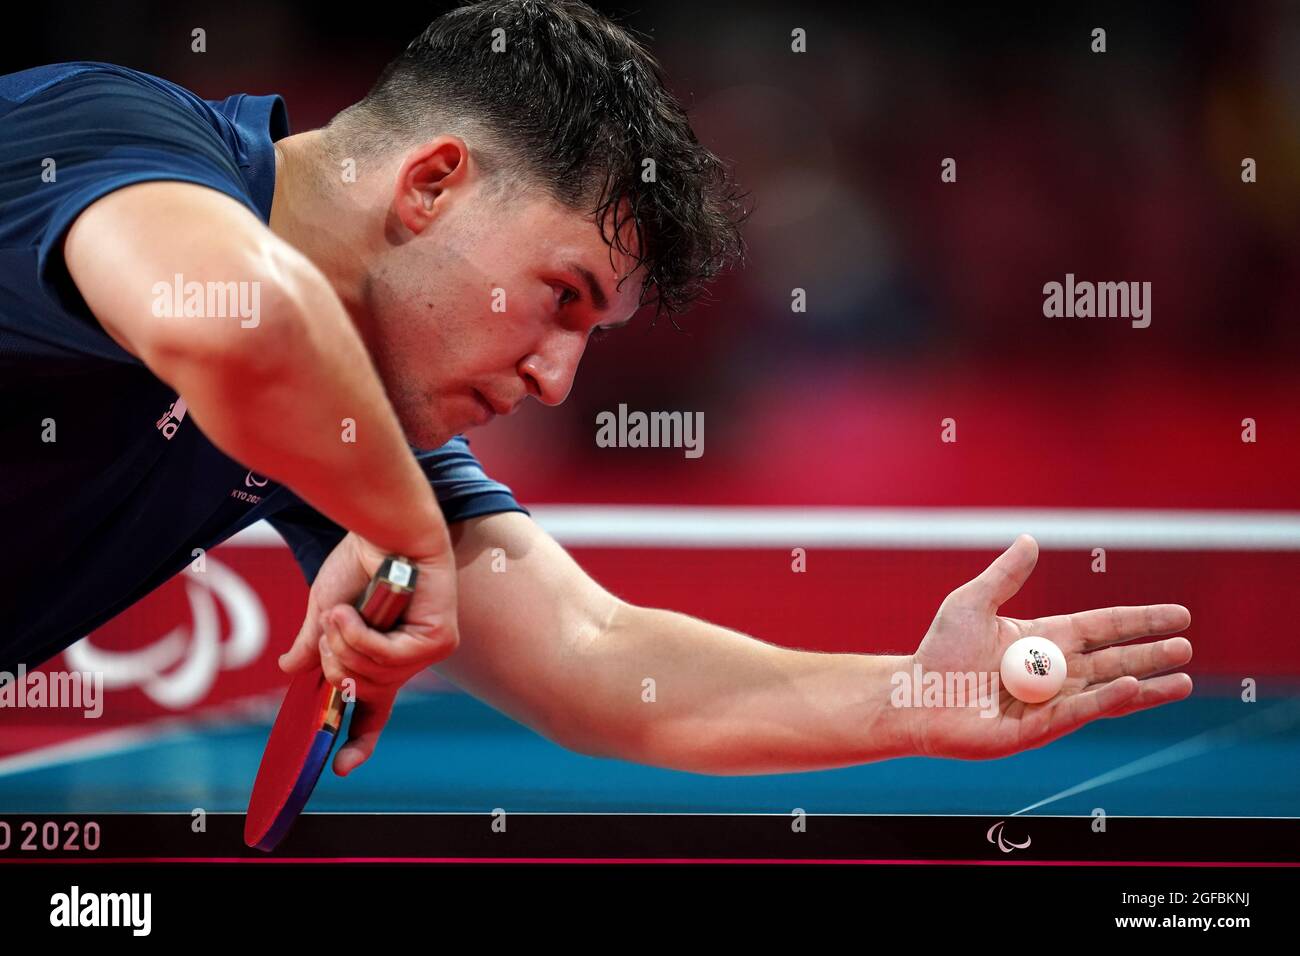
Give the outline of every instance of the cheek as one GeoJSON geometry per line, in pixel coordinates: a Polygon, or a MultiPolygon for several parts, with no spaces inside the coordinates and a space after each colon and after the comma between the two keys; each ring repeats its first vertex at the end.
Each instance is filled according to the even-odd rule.
{"type": "Polygon", "coordinates": [[[482,308],[461,330],[465,341],[472,342],[474,351],[487,365],[495,368],[512,367],[526,355],[537,350],[548,321],[545,302],[536,295],[513,294],[508,296],[500,306],[482,308]]]}
{"type": "Polygon", "coordinates": [[[496,358],[498,363],[512,368],[528,355],[538,352],[545,335],[546,320],[538,318],[539,312],[533,311],[526,315],[514,316],[510,322],[500,324],[492,336],[488,349],[496,358]]]}

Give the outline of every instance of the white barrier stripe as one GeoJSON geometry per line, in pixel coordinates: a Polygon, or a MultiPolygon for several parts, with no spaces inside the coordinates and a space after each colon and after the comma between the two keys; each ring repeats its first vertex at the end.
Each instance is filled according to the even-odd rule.
{"type": "MultiPolygon", "coordinates": [[[[853,549],[1004,549],[1021,532],[1030,532],[1044,549],[1115,548],[1162,550],[1300,550],[1300,512],[1184,511],[1084,509],[1069,510],[960,508],[779,508],[580,505],[529,507],[538,523],[564,545],[577,547],[696,548],[815,547],[853,549]]],[[[282,545],[281,538],[264,521],[230,539],[229,545],[256,547],[282,545]]]]}

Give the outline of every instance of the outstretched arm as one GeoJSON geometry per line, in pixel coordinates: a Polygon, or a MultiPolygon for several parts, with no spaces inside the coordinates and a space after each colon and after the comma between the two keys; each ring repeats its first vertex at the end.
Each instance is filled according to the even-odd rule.
{"type": "Polygon", "coordinates": [[[890,674],[906,665],[906,658],[814,653],[785,649],[679,613],[629,605],[606,592],[548,535],[528,517],[512,512],[452,526],[459,578],[462,643],[457,652],[436,668],[459,686],[569,749],[660,766],[713,774],[767,773],[839,766],[911,753],[909,720],[888,705],[890,674]],[[653,700],[647,692],[647,681],[653,681],[653,700]]]}
{"type": "Polygon", "coordinates": [[[1032,538],[1023,535],[978,578],[950,594],[916,655],[906,657],[816,653],[786,649],[674,612],[636,607],[619,600],[597,585],[555,541],[524,515],[510,513],[470,521],[452,528],[460,581],[461,646],[437,669],[458,685],[562,745],[581,752],[690,771],[718,774],[772,773],[829,768],[906,755],[976,758],[1001,756],[1047,743],[1097,717],[1116,716],[1185,697],[1192,690],[1188,675],[1151,676],[1187,662],[1191,648],[1184,638],[1100,650],[1120,641],[1183,629],[1191,617],[1178,605],[1097,611],[1027,622],[998,617],[995,610],[1027,580],[1038,553],[1032,538]],[[892,678],[919,663],[927,670],[997,671],[1004,647],[1029,632],[1050,638],[1064,650],[1072,679],[1053,701],[1030,707],[1002,694],[996,714],[984,717],[974,708],[904,708],[891,705],[892,678]],[[647,679],[654,681],[653,703],[646,696],[647,679]]]}

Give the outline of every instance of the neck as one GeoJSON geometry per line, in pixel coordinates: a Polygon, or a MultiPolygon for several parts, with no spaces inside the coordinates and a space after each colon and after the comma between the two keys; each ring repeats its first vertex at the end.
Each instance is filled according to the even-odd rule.
{"type": "Polygon", "coordinates": [[[364,238],[359,228],[367,219],[363,209],[353,210],[349,207],[362,198],[362,189],[354,184],[355,196],[344,193],[340,167],[332,163],[323,146],[321,130],[314,130],[284,138],[275,144],[276,174],[270,221],[271,231],[306,256],[326,277],[355,321],[360,317],[364,302],[363,290],[366,274],[364,238]]]}

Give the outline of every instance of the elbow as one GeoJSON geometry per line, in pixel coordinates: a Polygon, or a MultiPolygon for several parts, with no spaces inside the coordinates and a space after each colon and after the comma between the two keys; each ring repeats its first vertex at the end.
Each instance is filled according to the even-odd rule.
{"type": "Polygon", "coordinates": [[[705,749],[701,749],[679,735],[672,728],[655,728],[647,724],[582,734],[545,734],[549,739],[568,750],[590,757],[619,760],[646,766],[710,776],[729,776],[757,772],[730,763],[705,749]]]}
{"type": "Polygon", "coordinates": [[[569,729],[544,734],[548,739],[567,750],[587,757],[638,762],[634,748],[626,745],[622,737],[605,729],[585,728],[579,732],[569,729]]]}
{"type": "Polygon", "coordinates": [[[592,715],[586,708],[580,707],[563,715],[556,715],[535,721],[535,726],[541,735],[558,746],[583,756],[607,759],[635,760],[634,750],[627,742],[630,736],[623,732],[616,722],[603,715],[592,715]]]}

